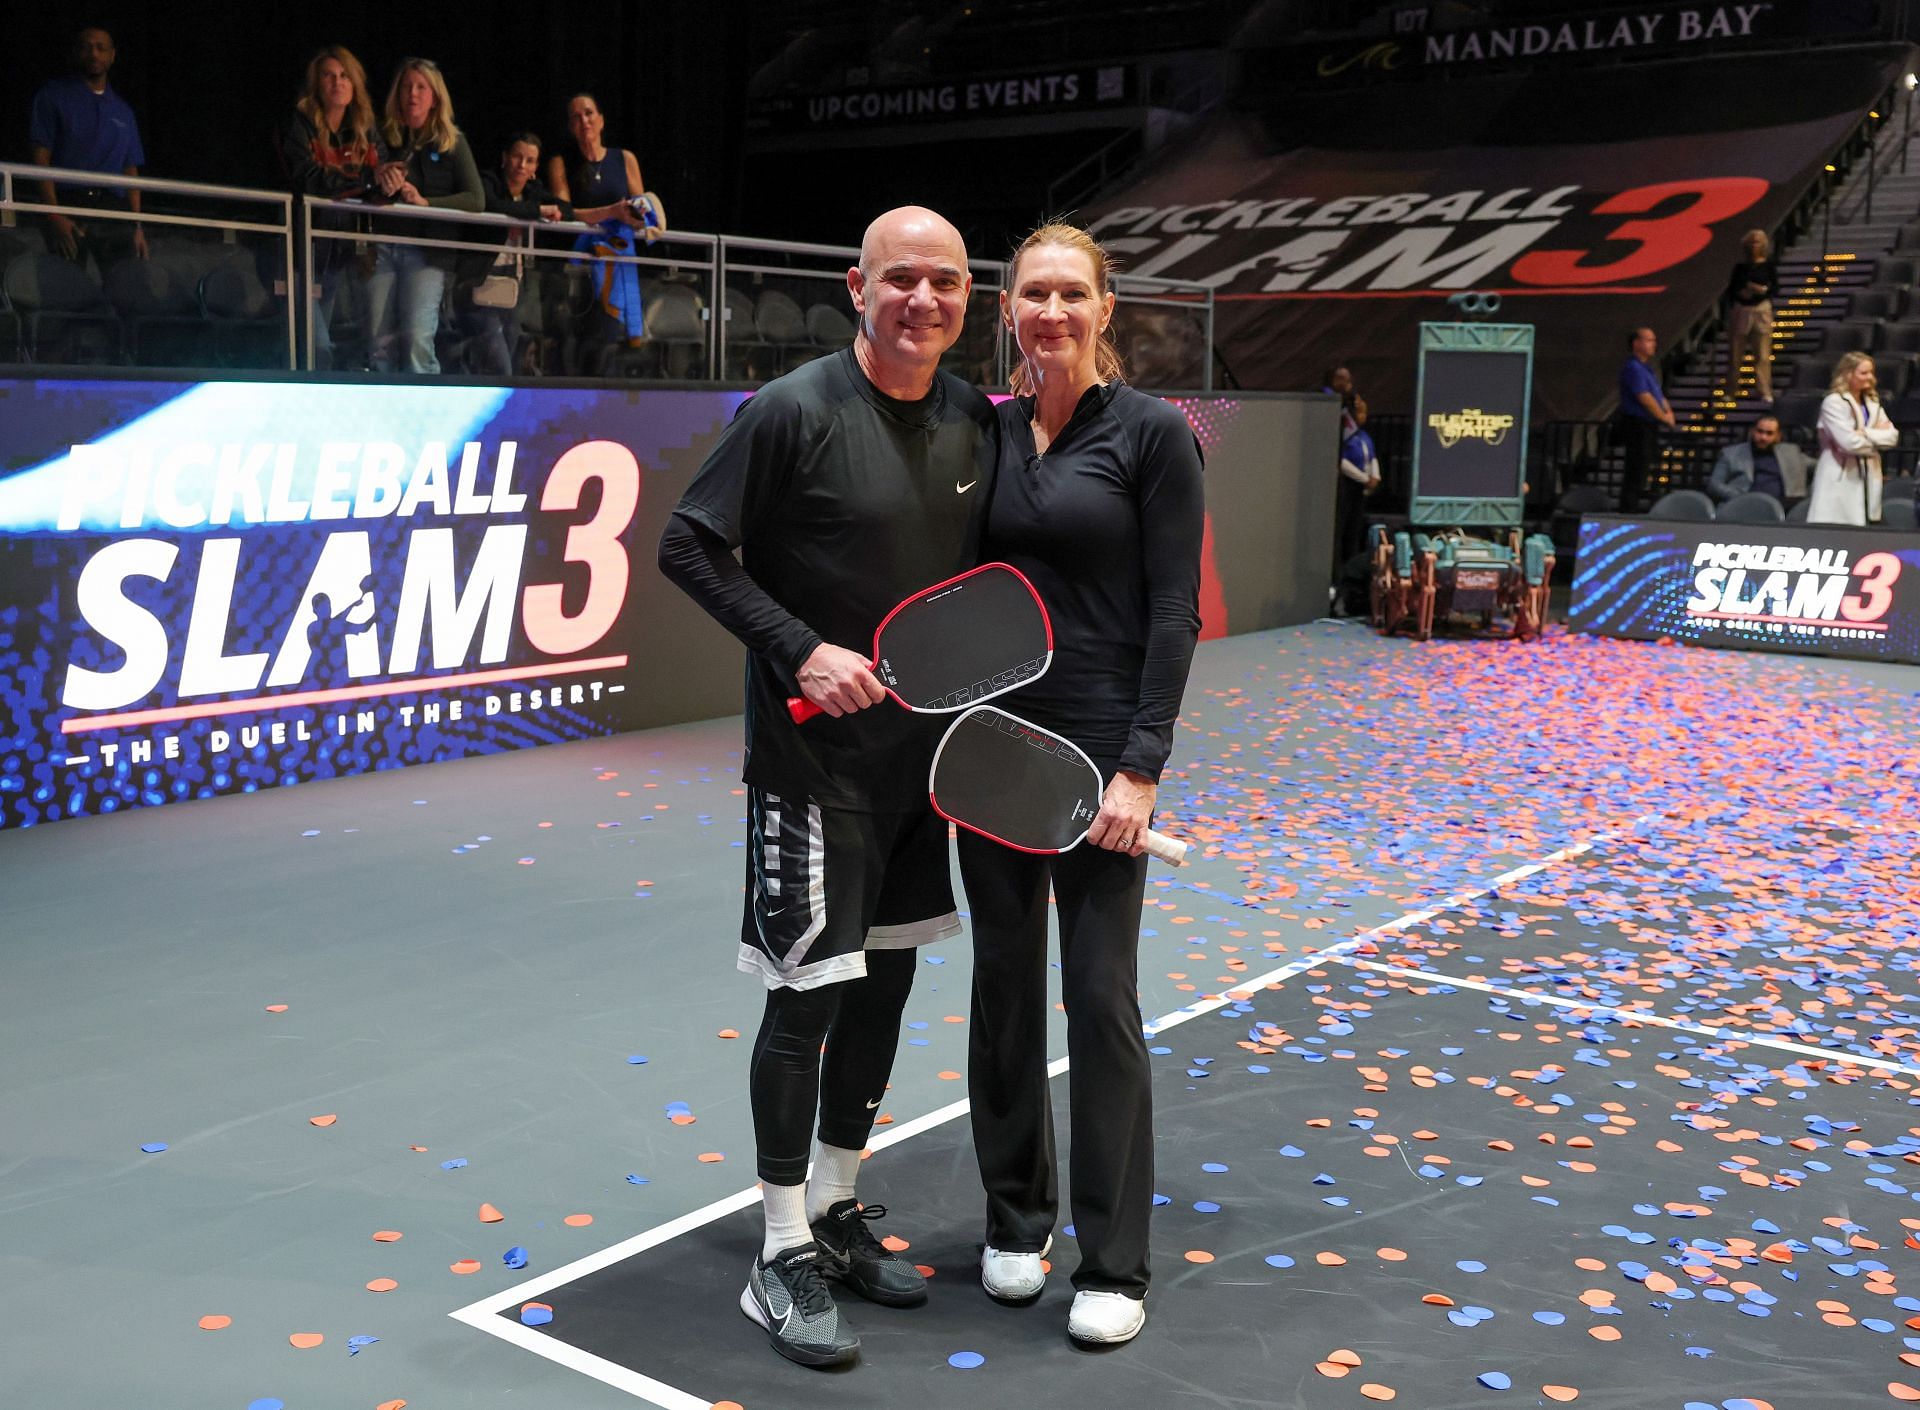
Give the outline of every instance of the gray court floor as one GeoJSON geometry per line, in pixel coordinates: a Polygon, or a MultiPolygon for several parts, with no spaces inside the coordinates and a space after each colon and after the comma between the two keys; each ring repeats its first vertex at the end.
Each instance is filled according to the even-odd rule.
{"type": "MultiPolygon", "coordinates": [[[[723,721],[47,826],[0,836],[0,1331],[8,1404],[57,1407],[435,1406],[633,1408],[635,1395],[449,1317],[456,1310],[744,1190],[754,1182],[743,1074],[762,991],[731,967],[742,873],[738,721],[723,721]]],[[[1551,638],[1537,647],[1379,641],[1357,625],[1319,624],[1203,645],[1163,800],[1167,827],[1204,845],[1194,867],[1154,876],[1142,941],[1142,1012],[1168,1015],[1313,952],[1391,923],[1594,837],[1629,837],[1649,816],[1774,787],[1786,809],[1815,807],[1794,769],[1690,774],[1692,753],[1752,744],[1760,707],[1819,733],[1821,750],[1802,769],[1916,755],[1920,670],[1551,638]],[[1639,738],[1667,710],[1674,739],[1639,738]]],[[[969,965],[964,937],[925,955],[885,1116],[901,1125],[962,1099],[969,965]]],[[[961,1404],[979,1392],[942,1364],[901,1392],[932,1405],[961,1404]]],[[[912,1215],[945,1249],[975,1238],[976,1210],[959,1206],[912,1215]]],[[[694,1359],[771,1356],[736,1312],[694,1359]]],[[[746,1410],[835,1403],[829,1383],[796,1370],[784,1400],[755,1399],[746,1410]]],[[[907,1169],[908,1141],[872,1159],[907,1169]]]]}

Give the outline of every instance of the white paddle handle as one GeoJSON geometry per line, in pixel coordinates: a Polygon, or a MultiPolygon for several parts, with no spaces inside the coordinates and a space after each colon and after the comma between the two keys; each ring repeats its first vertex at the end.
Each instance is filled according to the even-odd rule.
{"type": "Polygon", "coordinates": [[[1145,834],[1145,844],[1147,853],[1177,868],[1185,865],[1190,845],[1148,828],[1145,834]]]}

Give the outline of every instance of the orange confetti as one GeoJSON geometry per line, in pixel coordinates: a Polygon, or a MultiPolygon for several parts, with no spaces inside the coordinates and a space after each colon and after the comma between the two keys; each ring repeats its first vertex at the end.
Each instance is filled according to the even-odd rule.
{"type": "Polygon", "coordinates": [[[1391,1247],[1382,1247],[1376,1251],[1376,1255],[1383,1260],[1391,1262],[1406,1261],[1409,1256],[1405,1251],[1391,1247]]]}
{"type": "Polygon", "coordinates": [[[491,1223],[503,1221],[504,1216],[497,1208],[489,1203],[484,1203],[479,1207],[478,1216],[479,1222],[491,1223]]]}
{"type": "Polygon", "coordinates": [[[380,1403],[375,1410],[404,1410],[408,1402],[402,1398],[380,1403]]]}
{"type": "Polygon", "coordinates": [[[324,1341],[324,1335],[319,1333],[295,1333],[290,1335],[288,1339],[291,1345],[297,1349],[310,1349],[320,1346],[324,1341]]]}
{"type": "Polygon", "coordinates": [[[719,1030],[717,1036],[722,1039],[737,1039],[739,1035],[738,1031],[730,1028],[719,1030]]]}
{"type": "Polygon", "coordinates": [[[1920,1402],[1920,1390],[1905,1383],[1895,1381],[1888,1383],[1887,1388],[1889,1394],[1896,1400],[1907,1402],[1920,1402]]]}
{"type": "Polygon", "coordinates": [[[274,1014],[278,1014],[287,1012],[289,1006],[285,1004],[273,1004],[266,1006],[266,1012],[274,1014]]]}
{"type": "Polygon", "coordinates": [[[945,1081],[959,1080],[963,1074],[956,1071],[948,1070],[943,1070],[937,1074],[939,1079],[945,1081]]]}
{"type": "Polygon", "coordinates": [[[375,1231],[372,1237],[374,1241],[386,1243],[397,1242],[404,1236],[401,1232],[390,1230],[375,1231]]]}
{"type": "Polygon", "coordinates": [[[1348,1261],[1345,1257],[1336,1253],[1328,1251],[1324,1251],[1316,1254],[1316,1260],[1320,1265],[1332,1267],[1345,1266],[1348,1261]]]}
{"type": "Polygon", "coordinates": [[[1394,1400],[1397,1393],[1393,1388],[1377,1383],[1366,1383],[1361,1386],[1361,1394],[1369,1399],[1382,1402],[1394,1400]]]}
{"type": "Polygon", "coordinates": [[[685,1125],[694,1124],[697,1120],[696,1116],[686,1112],[677,1112],[670,1117],[670,1121],[676,1125],[685,1125]]]}
{"type": "Polygon", "coordinates": [[[1618,1328],[1604,1324],[1592,1326],[1588,1330],[1588,1334],[1595,1339],[1606,1342],[1618,1341],[1622,1335],[1618,1328]]]}
{"type": "Polygon", "coordinates": [[[376,1293],[384,1293],[394,1290],[398,1285],[395,1279],[382,1277],[369,1281],[365,1286],[368,1291],[376,1293]]]}
{"type": "Polygon", "coordinates": [[[198,1326],[204,1330],[214,1331],[225,1329],[231,1325],[232,1320],[230,1316],[216,1314],[201,1317],[198,1322],[198,1326]]]}
{"type": "Polygon", "coordinates": [[[1324,1376],[1337,1379],[1347,1376],[1350,1372],[1350,1368],[1343,1364],[1331,1361],[1324,1361],[1316,1364],[1315,1369],[1324,1376]]]}
{"type": "Polygon", "coordinates": [[[1196,1264],[1207,1264],[1213,1262],[1215,1257],[1212,1253],[1197,1249],[1188,1251],[1183,1255],[1186,1261],[1196,1264]]]}
{"type": "Polygon", "coordinates": [[[464,1276],[478,1272],[482,1265],[478,1260],[470,1259],[461,1259],[450,1265],[450,1270],[453,1274],[464,1276]]]}
{"type": "Polygon", "coordinates": [[[309,1123],[314,1126],[323,1128],[333,1126],[337,1120],[337,1115],[332,1114],[314,1116],[309,1118],[309,1123]]]}
{"type": "Polygon", "coordinates": [[[706,1152],[700,1154],[697,1158],[700,1163],[718,1163],[724,1161],[724,1155],[719,1152],[706,1152]]]}
{"type": "Polygon", "coordinates": [[[883,1247],[892,1252],[904,1252],[912,1246],[909,1241],[896,1235],[888,1235],[881,1240],[883,1247]]]}
{"type": "Polygon", "coordinates": [[[1579,1393],[1577,1388],[1550,1384],[1542,1386],[1542,1393],[1550,1399],[1564,1403],[1578,1399],[1579,1393]]]}
{"type": "Polygon", "coordinates": [[[564,1217],[563,1223],[571,1227],[585,1227],[591,1225],[594,1221],[594,1216],[586,1213],[576,1213],[564,1217]]]}
{"type": "Polygon", "coordinates": [[[1456,1305],[1454,1299],[1444,1294],[1430,1293],[1422,1297],[1423,1304],[1445,1307],[1452,1307],[1456,1305]]]}
{"type": "Polygon", "coordinates": [[[1349,1349],[1342,1348],[1329,1353],[1327,1360],[1333,1362],[1353,1368],[1357,1368],[1363,1364],[1362,1358],[1355,1352],[1349,1349]]]}

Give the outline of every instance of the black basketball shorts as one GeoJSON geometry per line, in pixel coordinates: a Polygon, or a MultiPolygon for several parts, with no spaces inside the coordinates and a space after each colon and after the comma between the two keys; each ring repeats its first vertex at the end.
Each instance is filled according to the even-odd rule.
{"type": "Polygon", "coordinates": [[[803,798],[783,796],[748,787],[747,884],[738,968],[760,976],[768,987],[807,989],[866,975],[865,950],[909,948],[954,936],[960,929],[951,883],[948,823],[926,807],[906,813],[865,813],[818,806],[803,798]]]}

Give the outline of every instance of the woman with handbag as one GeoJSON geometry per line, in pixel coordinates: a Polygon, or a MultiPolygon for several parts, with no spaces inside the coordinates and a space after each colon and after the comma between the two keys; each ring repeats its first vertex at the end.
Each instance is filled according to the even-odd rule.
{"type": "MultiPolygon", "coordinates": [[[[315,54],[307,66],[304,89],[280,141],[280,158],[295,195],[323,196],[335,200],[360,198],[370,190],[379,154],[375,120],[364,67],[344,46],[328,45],[315,54]]],[[[315,367],[328,370],[333,364],[330,324],[343,279],[358,268],[353,243],[327,237],[313,242],[314,287],[308,291],[315,367]]],[[[352,230],[352,217],[322,210],[314,215],[315,227],[330,230],[352,230]]],[[[304,220],[305,205],[298,205],[295,212],[304,220]]]]}
{"type": "MultiPolygon", "coordinates": [[[[519,305],[524,285],[538,286],[542,271],[524,252],[531,246],[532,231],[517,226],[507,233],[505,250],[495,257],[463,257],[462,280],[455,293],[467,337],[467,358],[470,372],[491,376],[513,376],[520,335],[519,305]]],[[[499,170],[481,174],[485,210],[519,220],[549,222],[574,219],[572,207],[548,190],[537,178],[541,139],[530,131],[513,135],[503,148],[499,170]]]]}

